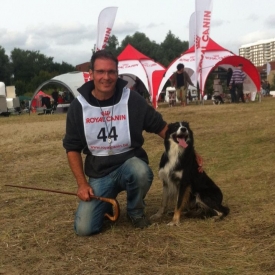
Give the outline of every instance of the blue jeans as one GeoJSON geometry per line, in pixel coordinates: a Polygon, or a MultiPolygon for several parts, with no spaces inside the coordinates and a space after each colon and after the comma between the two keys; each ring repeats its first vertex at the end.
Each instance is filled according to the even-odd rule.
{"type": "MultiPolygon", "coordinates": [[[[130,217],[135,218],[142,217],[144,214],[144,210],[145,206],[144,199],[153,181],[153,173],[149,166],[143,161],[136,157],[134,157],[124,162],[121,166],[106,176],[101,178],[89,178],[89,183],[93,190],[95,195],[110,198],[116,198],[119,192],[126,191],[127,197],[127,212],[130,217]]],[[[104,214],[112,212],[112,205],[108,203],[93,199],[89,201],[80,201],[75,217],[75,221],[74,225],[76,233],[81,236],[86,236],[99,233],[102,229],[104,218],[104,214]]]]}
{"type": "Polygon", "coordinates": [[[236,103],[237,102],[236,89],[234,85],[233,85],[230,90],[231,97],[231,101],[232,103],[236,103]]]}

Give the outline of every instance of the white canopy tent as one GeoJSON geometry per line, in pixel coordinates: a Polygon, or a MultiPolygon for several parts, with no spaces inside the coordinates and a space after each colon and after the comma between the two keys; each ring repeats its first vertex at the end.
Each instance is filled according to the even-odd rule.
{"type": "MultiPolygon", "coordinates": [[[[196,86],[195,79],[195,71],[196,67],[195,56],[195,49],[193,45],[190,49],[185,52],[178,58],[173,61],[169,66],[159,86],[158,95],[160,94],[164,86],[169,79],[176,70],[177,72],[177,65],[180,63],[184,64],[185,70],[189,75],[194,85],[196,86]]],[[[205,53],[204,58],[202,69],[202,91],[203,91],[207,77],[210,72],[216,64],[224,58],[230,56],[235,55],[222,47],[210,39],[205,53]]]]}
{"type": "Polygon", "coordinates": [[[162,75],[165,71],[165,67],[161,65],[137,50],[129,44],[128,44],[122,52],[118,57],[119,63],[118,65],[119,75],[125,76],[135,76],[139,78],[143,83],[148,91],[152,99],[154,107],[156,103],[158,84],[159,86],[159,80],[155,77],[154,73],[159,71],[162,75]]]}
{"type": "MultiPolygon", "coordinates": [[[[244,64],[243,69],[247,76],[244,82],[244,93],[260,92],[260,77],[258,72],[256,68],[249,60],[244,58],[245,57],[238,56],[227,50],[222,47],[215,42],[211,38],[206,49],[203,62],[202,71],[202,87],[200,87],[202,96],[204,95],[204,91],[205,83],[210,72],[216,67],[221,67],[227,70],[230,66],[233,70],[240,63],[244,64]]],[[[165,75],[162,79],[158,89],[158,95],[160,94],[164,86],[169,79],[172,75],[177,69],[176,68],[179,63],[183,63],[185,67],[185,71],[188,73],[191,78],[192,82],[196,85],[195,81],[195,70],[196,66],[195,57],[195,46],[192,46],[190,49],[183,53],[180,57],[173,61],[167,69],[165,75]]]]}

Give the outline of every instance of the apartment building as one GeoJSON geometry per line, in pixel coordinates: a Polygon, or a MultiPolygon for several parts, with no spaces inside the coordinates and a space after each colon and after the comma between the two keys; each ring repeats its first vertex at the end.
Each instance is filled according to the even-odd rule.
{"type": "Polygon", "coordinates": [[[257,67],[262,66],[268,62],[274,61],[275,59],[275,38],[271,39],[265,40],[261,40],[257,42],[244,45],[243,44],[239,50],[239,55],[249,60],[257,67]]]}

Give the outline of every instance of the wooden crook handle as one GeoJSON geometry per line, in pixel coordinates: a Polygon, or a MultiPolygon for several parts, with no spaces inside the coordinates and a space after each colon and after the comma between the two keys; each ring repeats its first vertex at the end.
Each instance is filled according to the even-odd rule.
{"type": "MultiPolygon", "coordinates": [[[[116,199],[101,197],[95,196],[91,196],[92,199],[96,199],[102,201],[112,204],[114,209],[114,214],[112,217],[110,214],[106,213],[105,214],[106,217],[112,221],[116,221],[119,217],[120,213],[120,209],[118,201],[116,199]]],[[[15,185],[7,184],[5,186],[20,188],[28,189],[32,190],[36,190],[49,192],[62,194],[73,195],[77,196],[77,194],[72,192],[61,191],[57,190],[47,189],[32,187],[15,185]]]]}

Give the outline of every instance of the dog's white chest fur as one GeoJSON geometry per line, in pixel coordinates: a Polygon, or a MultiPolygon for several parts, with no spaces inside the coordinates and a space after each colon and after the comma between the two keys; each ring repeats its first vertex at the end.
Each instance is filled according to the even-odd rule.
{"type": "Polygon", "coordinates": [[[169,161],[166,163],[164,167],[159,170],[159,175],[160,179],[168,183],[169,186],[169,184],[172,173],[173,173],[173,178],[181,178],[182,176],[183,171],[175,171],[174,169],[179,160],[179,155],[183,153],[184,149],[182,148],[176,143],[171,140],[170,141],[170,148],[168,153],[168,157],[169,161]]]}

